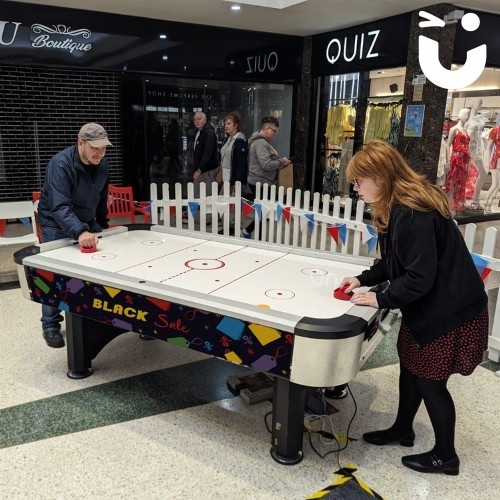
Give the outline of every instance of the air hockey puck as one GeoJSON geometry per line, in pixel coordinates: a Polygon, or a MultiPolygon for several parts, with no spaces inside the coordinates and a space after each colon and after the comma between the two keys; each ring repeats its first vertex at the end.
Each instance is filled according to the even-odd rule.
{"type": "Polygon", "coordinates": [[[349,286],[345,286],[340,288],[340,287],[334,290],[333,294],[334,298],[341,300],[350,300],[353,294],[353,292],[351,291],[346,293],[345,290],[349,286]]]}
{"type": "Polygon", "coordinates": [[[90,247],[86,247],[80,246],[80,251],[83,253],[91,253],[96,252],[97,248],[95,244],[94,246],[90,247]]]}

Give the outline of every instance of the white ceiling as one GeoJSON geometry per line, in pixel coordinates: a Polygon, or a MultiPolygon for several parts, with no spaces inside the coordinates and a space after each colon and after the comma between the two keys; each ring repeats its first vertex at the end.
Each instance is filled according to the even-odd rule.
{"type": "MultiPolygon", "coordinates": [[[[72,8],[158,19],[269,32],[301,36],[331,31],[422,8],[439,3],[438,0],[376,0],[306,0],[281,9],[280,6],[293,3],[286,0],[259,0],[263,5],[273,5],[274,8],[241,3],[241,11],[231,11],[232,2],[225,0],[87,0],[83,3],[72,0],[14,0],[18,2],[72,8]]],[[[460,0],[455,6],[500,14],[500,0],[460,0]]]]}

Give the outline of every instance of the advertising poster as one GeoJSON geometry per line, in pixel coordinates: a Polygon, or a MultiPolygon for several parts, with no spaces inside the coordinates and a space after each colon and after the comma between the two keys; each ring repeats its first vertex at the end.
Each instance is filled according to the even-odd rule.
{"type": "Polygon", "coordinates": [[[406,114],[404,128],[404,136],[411,137],[421,137],[422,135],[425,106],[426,105],[408,105],[406,110],[406,114]]]}

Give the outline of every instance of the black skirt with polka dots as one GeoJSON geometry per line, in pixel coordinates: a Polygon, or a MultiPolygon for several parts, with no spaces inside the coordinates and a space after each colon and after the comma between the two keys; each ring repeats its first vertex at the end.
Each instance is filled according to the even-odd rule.
{"type": "Polygon", "coordinates": [[[397,347],[400,361],[404,367],[417,377],[433,380],[446,380],[452,373],[459,373],[465,376],[470,375],[483,360],[484,353],[487,349],[489,320],[486,306],[476,317],[424,346],[419,346],[411,334],[403,318],[398,338],[397,347]]]}

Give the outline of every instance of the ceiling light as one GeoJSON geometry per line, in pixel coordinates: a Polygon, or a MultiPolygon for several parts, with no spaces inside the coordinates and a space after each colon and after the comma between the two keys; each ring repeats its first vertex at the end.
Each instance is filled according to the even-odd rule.
{"type": "Polygon", "coordinates": [[[241,6],[236,4],[235,4],[231,6],[231,10],[235,11],[239,11],[241,8],[241,6]]]}
{"type": "Polygon", "coordinates": [[[169,55],[163,55],[162,58],[164,61],[167,61],[169,57],[167,56],[169,55]]]}
{"type": "Polygon", "coordinates": [[[159,37],[161,39],[166,39],[167,37],[168,36],[164,34],[160,34],[159,37]]]}

